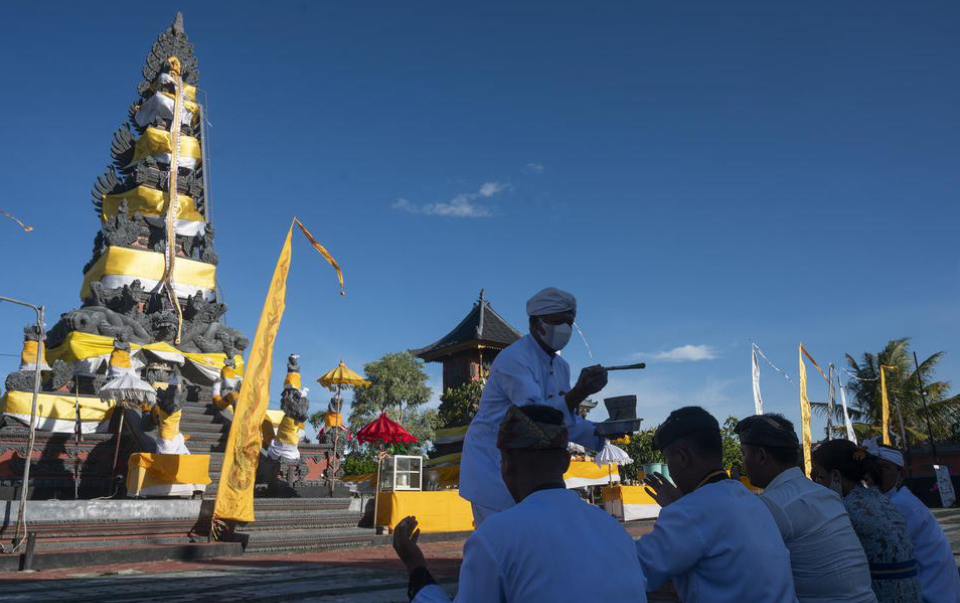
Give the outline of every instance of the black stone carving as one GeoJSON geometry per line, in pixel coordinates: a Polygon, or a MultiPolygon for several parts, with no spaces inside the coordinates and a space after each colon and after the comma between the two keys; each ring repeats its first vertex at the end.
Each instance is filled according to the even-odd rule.
{"type": "Polygon", "coordinates": [[[170,385],[166,388],[157,390],[157,404],[163,411],[169,415],[174,413],[182,408],[187,396],[186,389],[178,384],[170,385]]]}
{"type": "MultiPolygon", "coordinates": [[[[120,336],[139,344],[163,341],[173,344],[183,352],[223,353],[230,357],[242,354],[250,342],[238,331],[225,325],[222,319],[228,307],[217,299],[205,299],[200,295],[178,300],[183,316],[180,343],[174,344],[178,328],[178,313],[164,290],[159,287],[147,289],[137,281],[116,289],[93,281],[81,307],[62,314],[59,321],[48,331],[47,346],[52,349],[61,346],[70,332],[76,331],[110,337],[120,336]]],[[[199,74],[197,58],[183,28],[183,17],[178,14],[172,25],[159,35],[148,55],[142,73],[145,79],[138,87],[138,96],[127,112],[128,122],[121,125],[111,136],[110,152],[112,162],[94,182],[91,191],[94,208],[102,217],[104,196],[118,194],[143,186],[167,193],[171,169],[177,169],[177,193],[192,196],[199,211],[205,211],[202,161],[193,170],[166,165],[149,156],[133,160],[137,139],[145,131],[135,123],[136,109],[160,90],[172,92],[172,86],[163,82],[161,75],[169,71],[168,57],[176,56],[180,62],[183,81],[196,86],[199,74]]],[[[164,253],[167,242],[165,228],[152,218],[150,223],[140,213],[132,211],[126,202],[121,202],[115,215],[102,222],[96,234],[90,260],[83,268],[85,275],[111,246],[164,253]]],[[[214,265],[218,263],[213,227],[208,224],[197,236],[176,236],[176,256],[214,265]]],[[[72,365],[55,363],[44,387],[57,389],[67,386],[73,378],[72,365]]],[[[33,373],[17,371],[7,378],[7,390],[32,391],[33,373]]],[[[77,388],[87,394],[95,394],[106,380],[103,376],[79,378],[77,388]]],[[[203,383],[193,383],[183,376],[181,390],[197,395],[198,387],[211,385],[195,371],[189,374],[203,383]]],[[[180,133],[202,139],[197,124],[184,124],[180,133]]],[[[157,381],[166,381],[162,367],[154,366],[144,372],[157,381]]],[[[159,119],[152,126],[169,130],[168,119],[159,119]]],[[[201,394],[209,400],[209,390],[201,394]]]]}
{"type": "Polygon", "coordinates": [[[295,388],[285,388],[281,394],[281,408],[286,415],[298,422],[305,422],[309,416],[309,399],[301,393],[301,391],[295,388]]]}

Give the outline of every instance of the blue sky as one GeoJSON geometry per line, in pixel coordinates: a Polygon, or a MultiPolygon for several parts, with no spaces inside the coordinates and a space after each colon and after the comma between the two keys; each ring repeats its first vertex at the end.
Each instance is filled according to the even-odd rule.
{"type": "MultiPolygon", "coordinates": [[[[821,364],[882,347],[889,338],[911,336],[921,355],[945,349],[940,378],[954,379],[960,366],[956,229],[960,188],[960,5],[954,2],[741,3],[565,2],[357,2],[196,3],[184,9],[186,30],[196,47],[210,111],[214,216],[229,323],[251,334],[290,217],[297,214],[344,266],[348,296],[338,298],[333,273],[301,239],[296,241],[288,304],[276,350],[274,383],[279,393],[286,353],[300,352],[307,381],[344,359],[355,369],[387,352],[430,344],[458,323],[484,286],[496,309],[516,326],[524,325],[524,300],[544,285],[567,288],[580,298],[580,321],[598,363],[648,358],[648,371],[614,376],[608,394],[637,393],[648,425],[682,404],[702,404],[719,415],[752,413],[749,361],[752,340],[796,380],[798,342],[802,340],[821,364]]],[[[0,60],[8,91],[0,97],[6,144],[0,146],[5,208],[37,229],[28,235],[2,219],[3,294],[47,304],[52,318],[73,307],[98,223],[87,191],[109,160],[110,134],[126,117],[147,51],[179,7],[153,4],[3,3],[0,60]]],[[[764,366],[766,408],[799,420],[797,389],[764,366]]],[[[0,305],[0,352],[17,355],[26,312],[0,305]]],[[[575,369],[592,361],[576,339],[565,354],[575,369]]],[[[811,377],[811,398],[823,399],[825,389],[811,377]]],[[[15,369],[16,358],[0,355],[2,372],[15,369]]],[[[431,383],[439,390],[439,366],[430,365],[431,383]]],[[[319,408],[329,397],[317,389],[311,397],[319,408]]]]}

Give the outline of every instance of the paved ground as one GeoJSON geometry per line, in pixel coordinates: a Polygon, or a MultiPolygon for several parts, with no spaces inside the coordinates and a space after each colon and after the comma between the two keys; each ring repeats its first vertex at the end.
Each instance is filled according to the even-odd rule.
{"type": "MultiPolygon", "coordinates": [[[[71,603],[98,601],[106,603],[134,603],[150,601],[229,601],[256,601],[262,603],[406,603],[406,574],[389,545],[359,549],[269,556],[247,555],[239,558],[196,562],[166,562],[51,571],[31,573],[0,573],[0,602],[71,603]]],[[[423,548],[432,572],[451,595],[456,593],[456,578],[460,565],[463,540],[424,543],[423,548]]],[[[656,601],[675,601],[669,592],[650,599],[656,601]]],[[[647,527],[631,527],[631,534],[638,535],[647,531],[647,527]]]]}

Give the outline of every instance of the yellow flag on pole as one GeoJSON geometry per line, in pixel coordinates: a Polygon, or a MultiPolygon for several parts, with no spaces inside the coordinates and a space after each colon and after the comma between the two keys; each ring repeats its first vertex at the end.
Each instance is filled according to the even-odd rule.
{"type": "Polygon", "coordinates": [[[891,445],[891,441],[889,429],[889,422],[890,418],[889,409],[889,401],[885,378],[885,369],[890,367],[881,364],[880,369],[881,391],[882,419],[882,441],[884,445],[891,445]]]}
{"type": "Polygon", "coordinates": [[[811,419],[811,407],[807,392],[807,376],[805,363],[803,357],[806,352],[801,342],[798,353],[799,365],[800,401],[802,429],[802,438],[804,465],[806,476],[810,477],[812,470],[812,460],[811,456],[812,446],[811,427],[810,423],[811,419]]]}
{"type": "Polygon", "coordinates": [[[253,492],[262,443],[262,426],[270,398],[269,391],[274,343],[285,307],[286,284],[292,258],[291,241],[294,223],[298,225],[314,247],[336,268],[342,292],[342,273],[330,254],[310,235],[298,219],[294,218],[287,233],[267,294],[252,344],[227,443],[214,510],[214,519],[229,519],[241,522],[252,522],[254,518],[254,503],[253,492]]]}

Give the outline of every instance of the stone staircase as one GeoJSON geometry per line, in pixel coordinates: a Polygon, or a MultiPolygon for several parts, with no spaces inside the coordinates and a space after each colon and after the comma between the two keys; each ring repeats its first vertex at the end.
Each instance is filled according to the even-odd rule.
{"type": "MultiPolygon", "coordinates": [[[[135,560],[195,559],[236,555],[246,552],[274,553],[354,547],[386,542],[371,529],[358,527],[361,517],[359,501],[348,498],[296,498],[296,489],[292,498],[255,498],[256,523],[238,528],[231,542],[208,543],[209,527],[232,417],[231,413],[218,411],[210,402],[192,401],[185,402],[180,426],[192,454],[209,454],[211,483],[201,497],[190,499],[161,499],[63,500],[73,498],[73,458],[81,458],[81,497],[108,497],[120,484],[111,480],[109,468],[117,442],[113,433],[87,434],[78,446],[71,435],[38,432],[31,481],[33,494],[29,503],[28,530],[36,536],[34,568],[105,565],[135,560]]],[[[133,451],[151,451],[154,432],[144,433],[136,412],[128,411],[120,459],[133,451]]],[[[14,454],[25,446],[28,429],[15,423],[0,428],[0,441],[14,454]]],[[[0,543],[7,548],[13,541],[19,502],[11,499],[0,521],[0,543]]],[[[330,447],[322,444],[303,444],[300,451],[314,463],[307,473],[317,474],[318,460],[330,447]]],[[[0,571],[18,568],[20,555],[0,555],[0,571]]],[[[16,475],[10,475],[7,487],[12,495],[20,486],[16,475]]],[[[260,486],[258,496],[267,491],[260,486]]],[[[120,461],[118,471],[126,465],[120,461]]]]}

